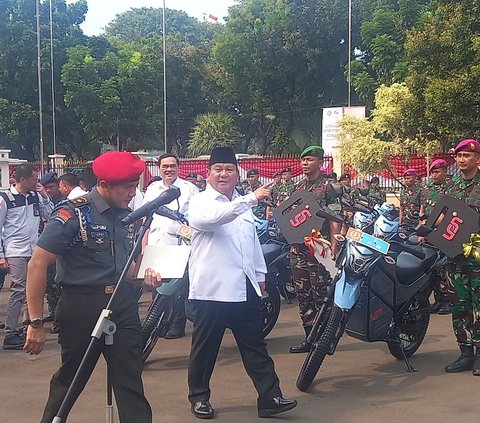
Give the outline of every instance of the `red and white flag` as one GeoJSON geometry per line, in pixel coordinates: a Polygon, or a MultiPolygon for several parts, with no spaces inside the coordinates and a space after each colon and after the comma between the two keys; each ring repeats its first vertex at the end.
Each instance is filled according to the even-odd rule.
{"type": "Polygon", "coordinates": [[[208,14],[208,18],[214,21],[218,21],[218,17],[213,15],[214,14],[208,14]]]}

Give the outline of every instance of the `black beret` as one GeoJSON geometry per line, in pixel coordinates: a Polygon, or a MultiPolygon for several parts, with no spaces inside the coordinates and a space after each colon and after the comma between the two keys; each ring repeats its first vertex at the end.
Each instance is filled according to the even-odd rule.
{"type": "Polygon", "coordinates": [[[186,176],[187,179],[190,178],[196,179],[198,175],[196,173],[192,172],[187,175],[186,176]]]}
{"type": "Polygon", "coordinates": [[[247,172],[247,178],[248,176],[259,175],[259,173],[258,169],[252,169],[247,172]]]}

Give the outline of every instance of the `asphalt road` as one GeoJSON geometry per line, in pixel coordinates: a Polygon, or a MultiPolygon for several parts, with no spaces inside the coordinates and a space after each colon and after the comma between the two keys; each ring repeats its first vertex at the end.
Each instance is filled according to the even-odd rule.
{"type": "MultiPolygon", "coordinates": [[[[451,328],[450,316],[433,315],[426,339],[411,361],[417,372],[407,374],[403,361],[393,359],[384,343],[366,343],[344,336],[335,355],[327,358],[309,392],[305,393],[296,390],[295,383],[304,355],[288,354],[288,347],[302,339],[296,304],[289,305],[284,302],[278,323],[268,338],[268,349],[276,364],[284,396],[297,399],[300,405],[295,409],[277,417],[277,421],[355,423],[387,422],[392,423],[431,422],[446,423],[472,423],[478,421],[480,410],[479,394],[480,388],[480,377],[475,377],[469,372],[458,374],[445,374],[443,367],[458,356],[458,352],[451,328]]],[[[0,350],[0,423],[7,422],[25,423],[38,422],[46,400],[49,381],[59,363],[59,348],[54,335],[49,335],[45,350],[38,357],[31,357],[21,352],[0,350]]],[[[154,413],[154,422],[184,423],[197,421],[190,412],[187,396],[186,378],[191,328],[189,322],[186,337],[178,340],[160,340],[144,371],[145,388],[154,413]]],[[[256,412],[256,393],[243,368],[233,337],[227,332],[211,383],[212,393],[211,401],[217,412],[215,421],[234,423],[259,421],[256,412]]],[[[70,414],[68,423],[97,423],[105,421],[105,366],[103,360],[98,364],[90,381],[70,414]]],[[[0,319],[4,320],[7,291],[0,292],[0,319]]]]}

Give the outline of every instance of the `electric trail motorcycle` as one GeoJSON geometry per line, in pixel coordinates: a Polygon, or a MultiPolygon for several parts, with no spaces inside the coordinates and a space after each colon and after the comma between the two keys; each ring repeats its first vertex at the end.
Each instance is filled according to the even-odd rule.
{"type": "MultiPolygon", "coordinates": [[[[340,236],[338,240],[342,243],[337,259],[338,272],[319,312],[307,340],[311,347],[299,374],[296,384],[301,391],[308,390],[327,354],[332,356],[343,333],[367,342],[386,341],[390,353],[396,358],[405,360],[408,371],[414,371],[408,360],[419,348],[426,334],[430,319],[429,309],[430,279],[435,276],[435,270],[443,260],[443,256],[434,248],[410,245],[406,243],[393,240],[389,242],[385,241],[354,228],[350,228],[346,239],[340,236]]],[[[345,222],[342,218],[323,208],[316,213],[319,217],[341,223],[345,222]]],[[[383,225],[380,229],[388,233],[387,226],[383,225]]]]}

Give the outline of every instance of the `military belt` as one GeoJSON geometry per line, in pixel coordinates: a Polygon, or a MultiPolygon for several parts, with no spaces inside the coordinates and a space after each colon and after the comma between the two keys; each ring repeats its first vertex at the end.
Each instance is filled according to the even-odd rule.
{"type": "Polygon", "coordinates": [[[116,285],[62,285],[62,290],[68,293],[72,293],[87,294],[97,295],[102,294],[109,295],[113,294],[116,285]]]}

